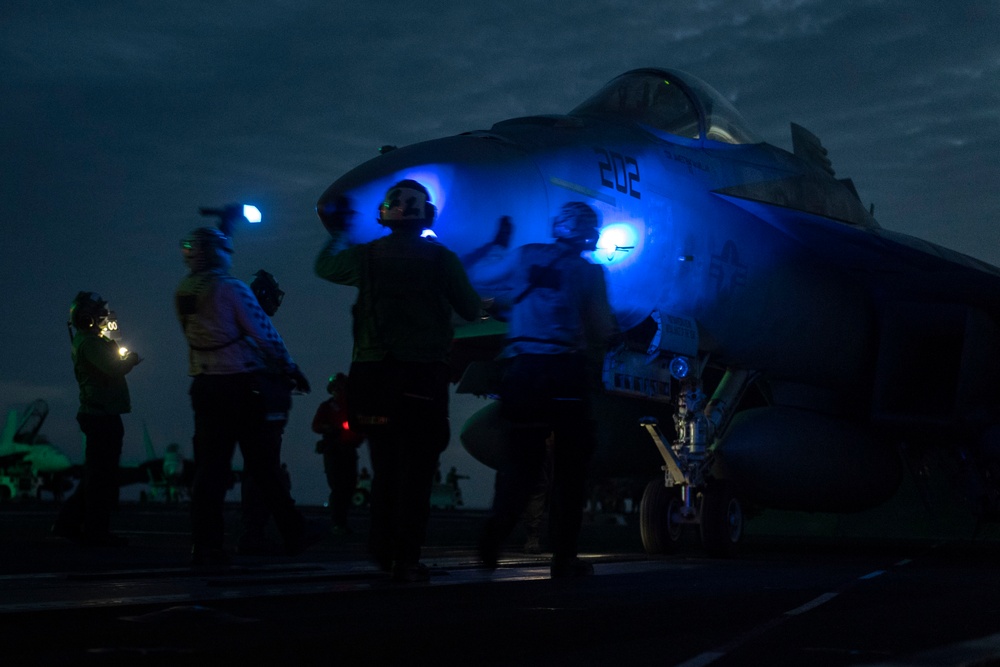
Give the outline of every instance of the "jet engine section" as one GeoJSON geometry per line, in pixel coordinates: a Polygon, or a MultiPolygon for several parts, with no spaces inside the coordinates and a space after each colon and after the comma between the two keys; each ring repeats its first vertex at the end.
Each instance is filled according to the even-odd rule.
{"type": "Polygon", "coordinates": [[[785,510],[827,512],[852,512],[874,507],[889,499],[896,491],[902,479],[902,464],[896,452],[858,425],[826,415],[788,407],[764,407],[745,410],[735,415],[725,434],[713,448],[715,460],[714,476],[735,481],[745,498],[764,507],[785,510]]]}

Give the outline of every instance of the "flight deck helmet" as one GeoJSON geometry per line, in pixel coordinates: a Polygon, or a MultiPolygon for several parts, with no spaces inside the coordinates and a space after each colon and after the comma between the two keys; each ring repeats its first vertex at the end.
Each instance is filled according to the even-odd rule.
{"type": "Polygon", "coordinates": [[[595,250],[599,236],[600,216],[594,208],[582,202],[574,201],[564,204],[557,215],[553,218],[552,227],[552,234],[556,239],[567,243],[582,250],[595,250]]]}
{"type": "Polygon", "coordinates": [[[426,229],[431,227],[436,213],[436,207],[432,204],[429,192],[422,184],[411,179],[405,179],[390,187],[378,209],[380,224],[395,229],[402,225],[419,225],[420,229],[426,229]]]}
{"type": "Polygon", "coordinates": [[[71,303],[70,312],[70,322],[77,330],[86,331],[103,329],[110,315],[106,302],[98,293],[86,291],[80,291],[71,303]]]}
{"type": "Polygon", "coordinates": [[[329,377],[327,387],[327,392],[332,395],[336,393],[343,394],[347,388],[348,377],[343,373],[337,373],[329,377]]]}
{"type": "Polygon", "coordinates": [[[200,227],[189,233],[181,242],[181,249],[186,264],[191,271],[195,273],[215,268],[228,268],[231,262],[231,256],[234,251],[231,239],[216,228],[210,227],[200,227]]]}

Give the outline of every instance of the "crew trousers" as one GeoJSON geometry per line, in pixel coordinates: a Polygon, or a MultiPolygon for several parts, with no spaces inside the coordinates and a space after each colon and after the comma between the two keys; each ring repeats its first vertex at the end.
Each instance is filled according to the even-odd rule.
{"type": "Polygon", "coordinates": [[[348,517],[357,485],[358,477],[358,449],[354,444],[332,441],[324,443],[323,457],[324,471],[327,482],[330,489],[329,500],[329,507],[333,525],[345,529],[348,525],[348,517]]]}
{"type": "Polygon", "coordinates": [[[589,467],[596,447],[595,428],[590,415],[589,386],[584,359],[576,355],[520,355],[511,360],[505,371],[501,387],[502,413],[511,423],[508,463],[499,471],[492,514],[487,522],[480,547],[487,554],[495,554],[521,518],[544,473],[548,451],[546,440],[551,437],[551,481],[549,491],[549,540],[555,562],[569,562],[577,556],[589,467]]]}
{"type": "Polygon", "coordinates": [[[120,415],[98,415],[79,413],[76,418],[85,437],[85,458],[82,476],[75,491],[64,503],[56,520],[56,529],[68,534],[82,533],[85,537],[99,538],[110,533],[110,517],[119,500],[119,486],[118,475],[124,435],[123,421],[120,415]]]}
{"type": "Polygon", "coordinates": [[[440,454],[449,443],[448,398],[449,369],[445,363],[384,362],[353,363],[349,380],[353,419],[368,438],[372,467],[370,551],[373,558],[384,570],[395,564],[405,567],[419,562],[430,513],[430,496],[440,454]]]}
{"type": "Polygon", "coordinates": [[[274,425],[266,421],[266,412],[253,373],[226,375],[198,375],[193,380],[190,391],[195,420],[195,432],[193,440],[195,471],[192,493],[192,538],[195,549],[223,549],[225,530],[223,512],[226,493],[234,484],[232,461],[236,445],[240,447],[244,463],[243,475],[252,478],[272,515],[288,549],[295,551],[303,538],[304,518],[297,509],[283,479],[280,466],[280,430],[275,438],[274,425]]]}

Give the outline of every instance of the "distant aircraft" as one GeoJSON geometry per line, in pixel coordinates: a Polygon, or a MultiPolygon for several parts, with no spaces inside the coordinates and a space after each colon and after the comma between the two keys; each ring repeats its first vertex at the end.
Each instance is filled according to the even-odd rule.
{"type": "MultiPolygon", "coordinates": [[[[432,232],[461,256],[493,239],[501,215],[514,222],[512,246],[550,240],[550,219],[563,203],[579,199],[603,214],[602,236],[592,260],[607,267],[611,302],[628,340],[604,359],[604,396],[598,405],[601,445],[594,467],[605,476],[663,473],[646,486],[639,514],[643,541],[649,553],[672,549],[686,524],[698,526],[704,547],[714,553],[731,554],[742,537],[747,516],[757,508],[846,513],[880,505],[896,492],[907,469],[923,485],[930,462],[965,480],[967,497],[982,519],[1000,518],[1000,270],[968,256],[880,227],[849,179],[838,179],[818,137],[792,123],[792,153],[762,142],[723,95],[695,77],[673,69],[638,69],[615,78],[568,114],[517,118],[477,131],[389,150],[343,175],[323,193],[316,208],[321,218],[335,211],[335,198],[346,195],[359,212],[352,235],[359,243],[381,235],[375,210],[388,186],[406,177],[426,184],[439,211],[432,232]]],[[[503,428],[494,403],[473,416],[463,427],[462,442],[478,460],[495,467],[503,455],[503,428]]],[[[458,331],[455,354],[465,360],[489,360],[502,344],[502,323],[486,321],[458,331]]],[[[459,390],[491,394],[489,361],[471,365],[459,390]]]]}
{"type": "MultiPolygon", "coordinates": [[[[48,414],[48,406],[44,400],[38,399],[29,405],[19,417],[16,410],[9,411],[0,439],[0,502],[14,498],[41,497],[42,492],[51,492],[57,501],[73,486],[72,480],[78,478],[81,472],[81,465],[75,464],[57,447],[47,442],[40,430],[48,414]]],[[[140,499],[175,501],[185,498],[193,477],[193,461],[182,458],[178,444],[169,444],[163,457],[157,457],[145,424],[143,424],[143,436],[146,459],[136,464],[122,463],[119,468],[119,485],[147,484],[148,488],[140,493],[140,499]]]]}
{"type": "Polygon", "coordinates": [[[43,491],[51,492],[57,498],[61,498],[62,494],[71,487],[70,479],[75,469],[69,458],[59,449],[45,440],[39,433],[49,410],[45,401],[39,399],[30,404],[20,416],[16,410],[9,410],[0,438],[0,502],[16,498],[39,497],[43,491]]]}
{"type": "Polygon", "coordinates": [[[179,443],[168,444],[162,457],[158,457],[145,423],[143,423],[143,440],[146,459],[138,464],[123,464],[120,468],[119,482],[121,486],[133,484],[146,484],[146,488],[140,491],[140,502],[152,501],[163,502],[170,504],[180,502],[189,498],[194,472],[194,463],[192,459],[186,459],[181,455],[179,443]]]}

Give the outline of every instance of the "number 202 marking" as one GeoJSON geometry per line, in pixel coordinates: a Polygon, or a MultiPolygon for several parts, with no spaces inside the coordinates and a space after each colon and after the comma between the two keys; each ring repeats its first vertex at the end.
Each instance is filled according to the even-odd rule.
{"type": "Polygon", "coordinates": [[[595,147],[594,151],[599,157],[598,163],[600,174],[601,184],[606,187],[613,188],[622,194],[628,194],[634,198],[641,199],[641,194],[637,186],[640,181],[638,164],[635,158],[624,156],[618,153],[595,147]]]}

